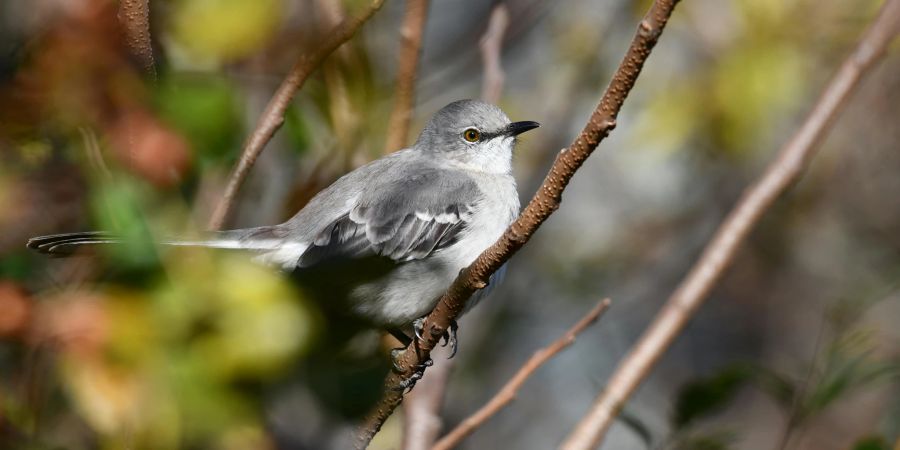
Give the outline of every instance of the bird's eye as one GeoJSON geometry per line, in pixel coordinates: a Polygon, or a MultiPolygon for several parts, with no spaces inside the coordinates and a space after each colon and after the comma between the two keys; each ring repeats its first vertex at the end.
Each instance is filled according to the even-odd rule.
{"type": "Polygon", "coordinates": [[[478,130],[473,128],[469,128],[464,131],[463,136],[466,141],[471,142],[476,142],[480,139],[481,135],[478,130]]]}

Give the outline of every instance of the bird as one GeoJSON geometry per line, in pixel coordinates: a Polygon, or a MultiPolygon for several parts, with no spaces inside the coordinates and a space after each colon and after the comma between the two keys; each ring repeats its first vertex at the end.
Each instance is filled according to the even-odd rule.
{"type": "MultiPolygon", "coordinates": [[[[499,237],[519,214],[520,204],[515,180],[512,174],[512,155],[520,134],[540,126],[536,121],[512,122],[498,106],[478,100],[459,100],[444,106],[429,119],[413,145],[394,152],[351,171],[315,195],[300,211],[282,224],[213,232],[195,238],[164,238],[159,244],[241,250],[255,254],[254,259],[296,275],[322,298],[340,298],[341,302],[327,301],[390,332],[406,345],[413,339],[405,332],[431,311],[462,269],[468,266],[499,237]]],[[[83,247],[120,244],[124,239],[110,232],[94,231],[57,234],[30,238],[27,247],[55,256],[68,256],[83,247]]],[[[468,302],[470,308],[488,293],[485,288],[468,302]]],[[[494,287],[505,270],[505,266],[490,279],[488,287],[494,287]]]]}

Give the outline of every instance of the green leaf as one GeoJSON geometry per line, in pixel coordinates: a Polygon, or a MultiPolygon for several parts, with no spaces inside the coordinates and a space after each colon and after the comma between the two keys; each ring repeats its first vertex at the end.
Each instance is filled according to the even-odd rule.
{"type": "Polygon", "coordinates": [[[298,108],[294,107],[289,107],[285,113],[285,119],[283,128],[285,135],[289,142],[289,148],[302,154],[306,152],[310,146],[310,132],[302,115],[298,108]]]}
{"type": "Polygon", "coordinates": [[[891,450],[890,446],[885,440],[885,439],[879,436],[870,436],[861,439],[856,442],[853,447],[853,450],[891,450]]]}
{"type": "Polygon", "coordinates": [[[4,278],[16,280],[24,280],[31,274],[32,270],[31,264],[24,251],[19,251],[0,258],[0,278],[4,278]]]}
{"type": "Polygon", "coordinates": [[[738,391],[750,377],[751,373],[745,366],[731,366],[711,377],[690,382],[682,387],[677,396],[673,421],[677,429],[683,428],[692,421],[720,410],[728,405],[738,391]]]}
{"type": "Polygon", "coordinates": [[[234,87],[225,80],[209,77],[201,79],[172,76],[168,76],[160,85],[155,96],[156,108],[161,117],[189,140],[194,151],[202,161],[216,163],[229,162],[237,157],[243,127],[234,93],[234,87]]]}
{"type": "Polygon", "coordinates": [[[141,207],[145,196],[139,185],[126,178],[121,178],[109,183],[103,183],[92,192],[91,205],[95,222],[100,230],[110,231],[121,236],[123,241],[122,245],[115,245],[100,248],[114,261],[116,269],[127,270],[154,267],[158,264],[158,259],[141,207]]]}
{"type": "Polygon", "coordinates": [[[897,364],[875,363],[869,361],[868,354],[861,354],[838,363],[834,369],[826,373],[822,381],[816,385],[803,406],[803,414],[810,415],[822,411],[834,401],[855,388],[873,383],[897,374],[898,370],[897,364]]]}
{"type": "Polygon", "coordinates": [[[751,371],[751,380],[756,386],[775,400],[784,410],[789,410],[792,406],[798,391],[794,381],[784,375],[767,368],[760,366],[751,366],[747,369],[751,371]]]}
{"type": "Polygon", "coordinates": [[[730,448],[728,440],[732,440],[730,434],[722,433],[716,433],[718,434],[704,435],[697,435],[689,437],[679,441],[675,447],[678,450],[726,450],[730,448]]]}

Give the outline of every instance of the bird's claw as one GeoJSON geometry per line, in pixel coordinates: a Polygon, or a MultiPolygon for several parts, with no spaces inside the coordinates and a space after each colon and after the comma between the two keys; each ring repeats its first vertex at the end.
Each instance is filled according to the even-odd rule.
{"type": "MultiPolygon", "coordinates": [[[[409,377],[405,378],[395,387],[393,389],[397,391],[406,391],[403,393],[407,393],[412,390],[418,380],[419,380],[423,377],[425,369],[433,365],[434,363],[432,359],[429,359],[417,365],[412,373],[409,377]]],[[[397,362],[405,351],[405,348],[398,348],[391,351],[392,367],[395,372],[400,373],[404,372],[397,362]]]]}
{"type": "Polygon", "coordinates": [[[397,373],[402,373],[402,369],[398,363],[399,360],[402,356],[406,349],[406,347],[398,347],[400,348],[395,348],[390,351],[390,355],[392,367],[393,371],[397,373]]]}
{"type": "MultiPolygon", "coordinates": [[[[414,371],[406,378],[401,381],[397,386],[391,389],[408,392],[412,390],[418,380],[423,377],[425,369],[433,365],[434,361],[430,358],[414,367],[414,371]]],[[[457,351],[458,346],[457,335],[458,326],[457,321],[451,321],[447,330],[445,330],[441,337],[443,341],[442,346],[447,347],[449,344],[451,350],[448,359],[454,357],[457,351]]],[[[407,351],[408,347],[394,348],[390,353],[393,372],[401,374],[405,372],[400,365],[399,361],[403,354],[407,351]]],[[[417,319],[413,323],[413,329],[416,339],[413,343],[414,346],[423,339],[425,317],[417,319]]]]}
{"type": "MultiPolygon", "coordinates": [[[[458,326],[457,322],[451,319],[448,329],[443,332],[441,336],[442,343],[441,345],[445,347],[450,344],[451,351],[448,359],[453,358],[457,352],[458,346],[457,334],[458,326]]],[[[423,340],[424,327],[425,323],[425,317],[414,320],[413,324],[413,328],[415,336],[419,341],[423,340]]]]}
{"type": "Polygon", "coordinates": [[[449,327],[442,336],[443,341],[442,346],[446,347],[449,343],[451,351],[448,359],[454,358],[458,348],[458,344],[457,335],[458,325],[455,320],[451,320],[449,327]]]}
{"type": "Polygon", "coordinates": [[[415,337],[420,341],[424,339],[423,336],[425,320],[424,316],[413,321],[413,329],[415,337]]]}

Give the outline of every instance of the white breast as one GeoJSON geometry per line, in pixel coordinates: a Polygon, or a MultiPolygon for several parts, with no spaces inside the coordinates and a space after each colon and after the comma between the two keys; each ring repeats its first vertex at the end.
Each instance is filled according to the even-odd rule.
{"type": "Polygon", "coordinates": [[[511,175],[479,174],[474,177],[484,195],[483,200],[477,206],[471,222],[457,243],[443,251],[441,257],[451,265],[456,267],[457,271],[471,264],[484,250],[497,241],[519,212],[519,202],[515,181],[511,175]]]}
{"type": "MultiPolygon", "coordinates": [[[[454,244],[425,259],[404,264],[379,283],[365,286],[355,292],[360,301],[354,306],[358,313],[386,324],[405,325],[431,311],[440,297],[445,292],[461,270],[471,264],[482,252],[496,241],[518,214],[519,202],[514,179],[511,175],[477,173],[472,175],[484,195],[482,201],[476,206],[470,223],[454,244]]],[[[473,298],[467,305],[472,306],[479,298],[473,298]]],[[[485,295],[481,290],[476,297],[485,295]]]]}

